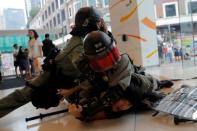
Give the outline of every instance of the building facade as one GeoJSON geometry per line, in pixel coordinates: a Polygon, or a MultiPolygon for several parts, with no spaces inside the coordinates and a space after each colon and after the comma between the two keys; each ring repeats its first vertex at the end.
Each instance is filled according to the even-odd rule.
{"type": "Polygon", "coordinates": [[[25,29],[26,25],[25,18],[24,10],[22,9],[6,8],[8,9],[4,9],[3,12],[3,19],[4,19],[3,21],[5,30],[14,30],[21,29],[25,29]]]}
{"type": "Polygon", "coordinates": [[[193,33],[193,31],[196,35],[197,31],[197,0],[155,0],[155,10],[156,24],[159,29],[164,29],[168,30],[168,28],[172,28],[170,29],[173,30],[180,32],[189,33],[193,33]],[[168,26],[170,27],[167,27],[168,26]]]}
{"type": "Polygon", "coordinates": [[[3,14],[3,10],[0,9],[0,28],[1,30],[4,29],[3,14]]]}
{"type": "Polygon", "coordinates": [[[32,8],[38,8],[36,7],[40,8],[42,4],[42,1],[40,0],[25,0],[25,5],[27,18],[31,17],[30,16],[30,12],[32,8]]]}
{"type": "Polygon", "coordinates": [[[179,61],[182,60],[183,65],[187,66],[190,65],[196,65],[197,47],[197,0],[154,0],[155,15],[157,28],[157,32],[160,39],[158,43],[161,45],[157,46],[161,48],[160,53],[162,57],[163,61],[167,61],[169,52],[167,49],[168,49],[168,45],[172,45],[173,52],[171,54],[171,62],[179,60],[179,61]],[[180,58],[176,57],[178,53],[180,58]]]}
{"type": "Polygon", "coordinates": [[[79,8],[87,6],[93,6],[100,10],[108,24],[108,26],[110,21],[109,14],[109,9],[108,11],[109,4],[109,0],[42,0],[41,4],[42,6],[40,11],[37,15],[30,23],[30,28],[39,29],[45,29],[62,28],[63,32],[64,35],[69,34],[67,33],[71,31],[71,27],[74,23],[74,17],[79,8]]]}

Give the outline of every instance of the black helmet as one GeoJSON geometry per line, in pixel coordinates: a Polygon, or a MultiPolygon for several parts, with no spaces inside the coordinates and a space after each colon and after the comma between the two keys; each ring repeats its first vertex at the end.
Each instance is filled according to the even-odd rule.
{"type": "Polygon", "coordinates": [[[84,8],[80,8],[76,14],[75,19],[75,25],[70,33],[72,35],[76,36],[85,37],[89,32],[94,31],[100,29],[97,26],[97,22],[100,22],[102,19],[101,15],[98,10],[97,10],[92,7],[82,7],[84,8]]]}
{"type": "Polygon", "coordinates": [[[100,21],[102,17],[101,16],[100,12],[92,7],[82,7],[84,8],[80,8],[76,14],[75,19],[75,26],[78,27],[88,27],[88,24],[93,24],[100,21]]]}
{"type": "Polygon", "coordinates": [[[90,64],[89,62],[91,68],[96,71],[104,71],[109,69],[120,60],[120,55],[119,51],[116,46],[116,45],[112,38],[110,37],[105,33],[101,31],[92,31],[91,33],[87,34],[85,38],[84,39],[84,51],[85,55],[89,58],[90,62],[90,64]]]}

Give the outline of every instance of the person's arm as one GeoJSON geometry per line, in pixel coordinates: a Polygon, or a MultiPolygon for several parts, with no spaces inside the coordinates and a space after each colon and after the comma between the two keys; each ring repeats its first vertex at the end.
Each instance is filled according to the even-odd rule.
{"type": "Polygon", "coordinates": [[[78,92],[82,90],[85,91],[91,89],[92,87],[88,81],[87,80],[83,80],[85,81],[82,81],[79,85],[69,89],[59,88],[57,91],[59,92],[56,94],[59,94],[63,96],[63,97],[67,97],[73,94],[74,93],[78,92]]]}
{"type": "Polygon", "coordinates": [[[58,89],[58,93],[57,94],[64,96],[62,97],[67,97],[71,95],[76,92],[80,91],[82,88],[80,86],[76,86],[76,87],[69,89],[58,89]]]}

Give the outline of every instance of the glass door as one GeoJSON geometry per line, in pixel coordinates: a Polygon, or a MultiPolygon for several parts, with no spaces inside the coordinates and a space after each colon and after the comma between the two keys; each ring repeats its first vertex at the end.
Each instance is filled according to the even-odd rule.
{"type": "MultiPolygon", "coordinates": [[[[195,6],[194,7],[193,2],[197,3],[197,1],[195,0],[178,0],[179,17],[180,33],[178,37],[177,38],[177,45],[179,45],[181,44],[180,52],[182,57],[182,63],[184,68],[192,67],[196,65],[197,55],[197,44],[195,43],[194,28],[196,25],[193,21],[193,12],[197,11],[197,5],[195,6]]],[[[176,52],[175,53],[176,55],[176,52]]]]}

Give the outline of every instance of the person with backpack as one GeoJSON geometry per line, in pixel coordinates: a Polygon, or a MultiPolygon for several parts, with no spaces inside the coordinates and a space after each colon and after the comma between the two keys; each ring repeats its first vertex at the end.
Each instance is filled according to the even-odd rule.
{"type": "MultiPolygon", "coordinates": [[[[16,77],[18,77],[22,74],[18,75],[18,67],[19,67],[17,58],[18,52],[19,51],[18,44],[14,44],[13,47],[13,52],[14,64],[16,77]]],[[[20,73],[21,73],[21,72],[20,71],[20,73]]]]}
{"type": "Polygon", "coordinates": [[[19,51],[17,57],[19,68],[19,69],[21,73],[22,79],[23,77],[26,81],[27,80],[31,78],[30,69],[29,61],[28,56],[28,49],[24,49],[21,45],[19,48],[19,51]],[[25,74],[23,74],[23,71],[25,71],[25,74]]]}

